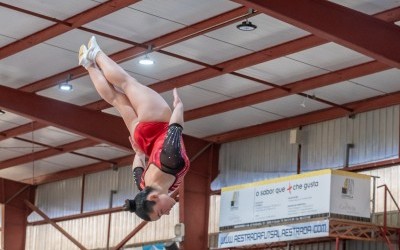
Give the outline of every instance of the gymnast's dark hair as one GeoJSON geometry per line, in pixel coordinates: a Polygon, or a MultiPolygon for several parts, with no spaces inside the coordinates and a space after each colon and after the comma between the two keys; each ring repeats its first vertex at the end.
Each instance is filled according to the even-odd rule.
{"type": "Polygon", "coordinates": [[[125,203],[124,208],[126,211],[135,212],[137,216],[146,221],[151,221],[151,220],[148,214],[152,212],[153,212],[153,207],[155,203],[156,202],[147,200],[147,196],[153,191],[155,190],[155,189],[149,186],[148,186],[138,193],[133,200],[129,200],[129,199],[125,200],[125,203]]]}

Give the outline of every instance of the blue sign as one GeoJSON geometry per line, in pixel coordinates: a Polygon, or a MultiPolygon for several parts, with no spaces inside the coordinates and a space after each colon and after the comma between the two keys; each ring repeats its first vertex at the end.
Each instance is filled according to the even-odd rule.
{"type": "Polygon", "coordinates": [[[159,244],[151,245],[143,246],[143,250],[165,250],[164,246],[165,245],[161,243],[159,244]]]}

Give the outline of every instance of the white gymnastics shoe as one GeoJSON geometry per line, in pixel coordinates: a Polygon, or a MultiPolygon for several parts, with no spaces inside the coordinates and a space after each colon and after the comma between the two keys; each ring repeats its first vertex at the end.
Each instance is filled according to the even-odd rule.
{"type": "Polygon", "coordinates": [[[95,62],[96,55],[101,51],[101,50],[97,43],[95,36],[92,36],[89,41],[88,44],[88,49],[87,58],[93,62],[95,62]]]}
{"type": "Polygon", "coordinates": [[[86,69],[88,69],[89,65],[90,67],[92,63],[87,57],[88,51],[85,45],[81,45],[79,51],[79,65],[83,66],[86,69]]]}

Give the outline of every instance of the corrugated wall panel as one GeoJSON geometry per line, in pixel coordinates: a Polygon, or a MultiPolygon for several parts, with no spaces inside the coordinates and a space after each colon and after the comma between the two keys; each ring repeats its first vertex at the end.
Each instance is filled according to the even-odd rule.
{"type": "MultiPolygon", "coordinates": [[[[301,161],[301,171],[308,171],[327,168],[340,168],[345,166],[347,144],[354,144],[349,153],[349,165],[353,165],[399,157],[399,105],[394,106],[358,114],[353,118],[345,117],[315,124],[304,126],[301,131],[301,141],[302,146],[301,161]]],[[[218,177],[212,184],[212,189],[216,190],[222,187],[288,175],[296,172],[297,156],[297,144],[289,144],[289,131],[270,134],[249,139],[226,143],[221,146],[219,163],[220,173],[218,177]]]]}
{"type": "Polygon", "coordinates": [[[25,248],[27,250],[56,250],[54,249],[61,250],[78,250],[80,249],[51,225],[47,224],[48,225],[32,226],[28,226],[27,229],[25,248]]]}
{"type": "Polygon", "coordinates": [[[221,187],[260,180],[268,178],[273,178],[286,175],[291,174],[296,172],[297,149],[297,145],[293,145],[289,144],[289,130],[281,132],[234,142],[226,143],[221,146],[219,162],[220,174],[216,180],[212,184],[212,190],[220,189],[221,187]]]}
{"type": "MultiPolygon", "coordinates": [[[[136,244],[141,242],[164,241],[175,237],[174,231],[174,227],[179,221],[179,206],[175,205],[171,211],[170,215],[161,217],[158,221],[149,223],[132,238],[127,244],[136,244]]],[[[112,214],[112,218],[110,242],[112,246],[116,245],[131,232],[140,224],[142,220],[137,217],[134,213],[121,212],[112,214]]]]}
{"type": "MultiPolygon", "coordinates": [[[[380,177],[376,181],[376,185],[379,186],[385,184],[387,185],[390,191],[395,198],[397,203],[400,204],[400,187],[399,183],[400,171],[400,165],[390,167],[360,172],[365,174],[380,177]]],[[[384,212],[384,192],[383,188],[376,189],[375,208],[375,212],[384,212]]],[[[388,200],[387,207],[388,211],[393,211],[397,209],[393,201],[388,196],[388,200]]]]}
{"type": "MultiPolygon", "coordinates": [[[[102,215],[79,219],[66,221],[57,224],[61,227],[85,247],[89,249],[105,249],[107,244],[107,235],[109,215],[102,215]]],[[[26,249],[35,250],[51,250],[58,249],[63,250],[78,249],[74,244],[51,225],[47,225],[31,226],[27,226],[26,249]]],[[[169,216],[163,216],[159,221],[155,222],[149,223],[135,236],[131,240],[127,242],[127,245],[149,242],[160,241],[166,241],[175,237],[174,231],[174,227],[179,221],[179,206],[175,206],[169,216]]],[[[112,213],[111,218],[110,247],[115,246],[132,231],[134,230],[141,221],[134,213],[121,212],[119,213],[112,213]]]]}
{"type": "Polygon", "coordinates": [[[349,142],[355,145],[350,151],[349,158],[349,165],[352,165],[396,157],[398,156],[399,142],[399,105],[358,114],[353,118],[346,117],[319,123],[303,127],[302,132],[302,170],[304,171],[327,168],[339,168],[345,165],[346,146],[349,142]]]}
{"type": "Polygon", "coordinates": [[[113,190],[117,190],[118,184],[118,171],[108,170],[109,171],[104,171],[92,174],[86,176],[85,180],[84,201],[83,211],[85,212],[92,211],[109,208],[111,192],[113,190]]]}
{"type": "MultiPolygon", "coordinates": [[[[131,167],[127,166],[114,171],[110,170],[88,175],[85,178],[84,205],[84,212],[108,208],[110,204],[111,189],[117,191],[113,196],[113,207],[121,206],[126,198],[133,198],[137,190],[134,184],[132,174],[131,167]]],[[[79,214],[81,205],[82,177],[41,185],[37,188],[36,205],[52,218],[73,214],[79,214]]],[[[87,248],[91,249],[102,248],[106,248],[106,239],[109,215],[98,216],[75,220],[60,222],[59,225],[72,235],[87,248]]],[[[48,225],[29,227],[27,238],[27,249],[78,249],[55,229],[48,225]]],[[[163,241],[175,237],[174,232],[174,227],[179,221],[179,206],[175,205],[169,216],[164,216],[157,222],[150,223],[133,239],[127,244],[143,242],[163,241]]],[[[142,221],[133,213],[125,212],[115,213],[111,215],[111,234],[110,245],[116,245],[142,221]]],[[[42,218],[34,213],[29,218],[29,222],[42,220],[42,218]]]]}
{"type": "Polygon", "coordinates": [[[73,237],[84,246],[89,249],[103,248],[106,246],[107,238],[108,221],[109,215],[99,215],[101,216],[96,216],[85,218],[73,220],[66,221],[58,223],[59,225],[73,237]]]}
{"type": "MultiPolygon", "coordinates": [[[[56,182],[40,185],[37,187],[35,204],[40,209],[48,216],[51,218],[59,217],[79,213],[80,211],[82,181],[82,177],[76,177],[78,178],[73,178],[56,182]]],[[[28,222],[36,221],[44,219],[35,213],[32,213],[28,218],[28,222]]]]}
{"type": "Polygon", "coordinates": [[[399,105],[367,112],[358,114],[354,119],[349,119],[353,121],[353,138],[350,138],[355,146],[351,151],[350,156],[350,165],[358,164],[390,158],[397,157],[399,153],[399,105]]]}
{"type": "Polygon", "coordinates": [[[345,152],[348,141],[347,137],[349,133],[347,121],[350,118],[342,118],[328,121],[303,127],[301,131],[302,136],[301,142],[302,146],[301,163],[301,171],[307,171],[325,168],[337,168],[344,165],[345,152]]]}
{"type": "Polygon", "coordinates": [[[133,199],[135,194],[139,191],[138,190],[135,185],[134,183],[132,170],[130,165],[126,167],[123,167],[118,169],[118,177],[117,192],[114,197],[113,207],[120,206],[123,204],[126,199],[133,199]]]}
{"type": "MultiPolygon", "coordinates": [[[[400,220],[399,212],[397,211],[391,211],[387,212],[387,226],[392,227],[400,227],[400,220]]],[[[375,214],[374,223],[376,223],[380,225],[384,225],[384,215],[381,211],[381,213],[375,214]]]]}

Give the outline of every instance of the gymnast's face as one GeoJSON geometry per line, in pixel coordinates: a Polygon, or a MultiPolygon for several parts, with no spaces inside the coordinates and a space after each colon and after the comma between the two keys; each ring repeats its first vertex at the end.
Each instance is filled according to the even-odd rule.
{"type": "Polygon", "coordinates": [[[153,212],[149,213],[149,218],[153,221],[159,220],[162,215],[169,215],[170,211],[175,204],[177,202],[167,194],[160,194],[156,192],[153,192],[149,194],[148,199],[155,202],[155,204],[153,207],[153,212]]]}

